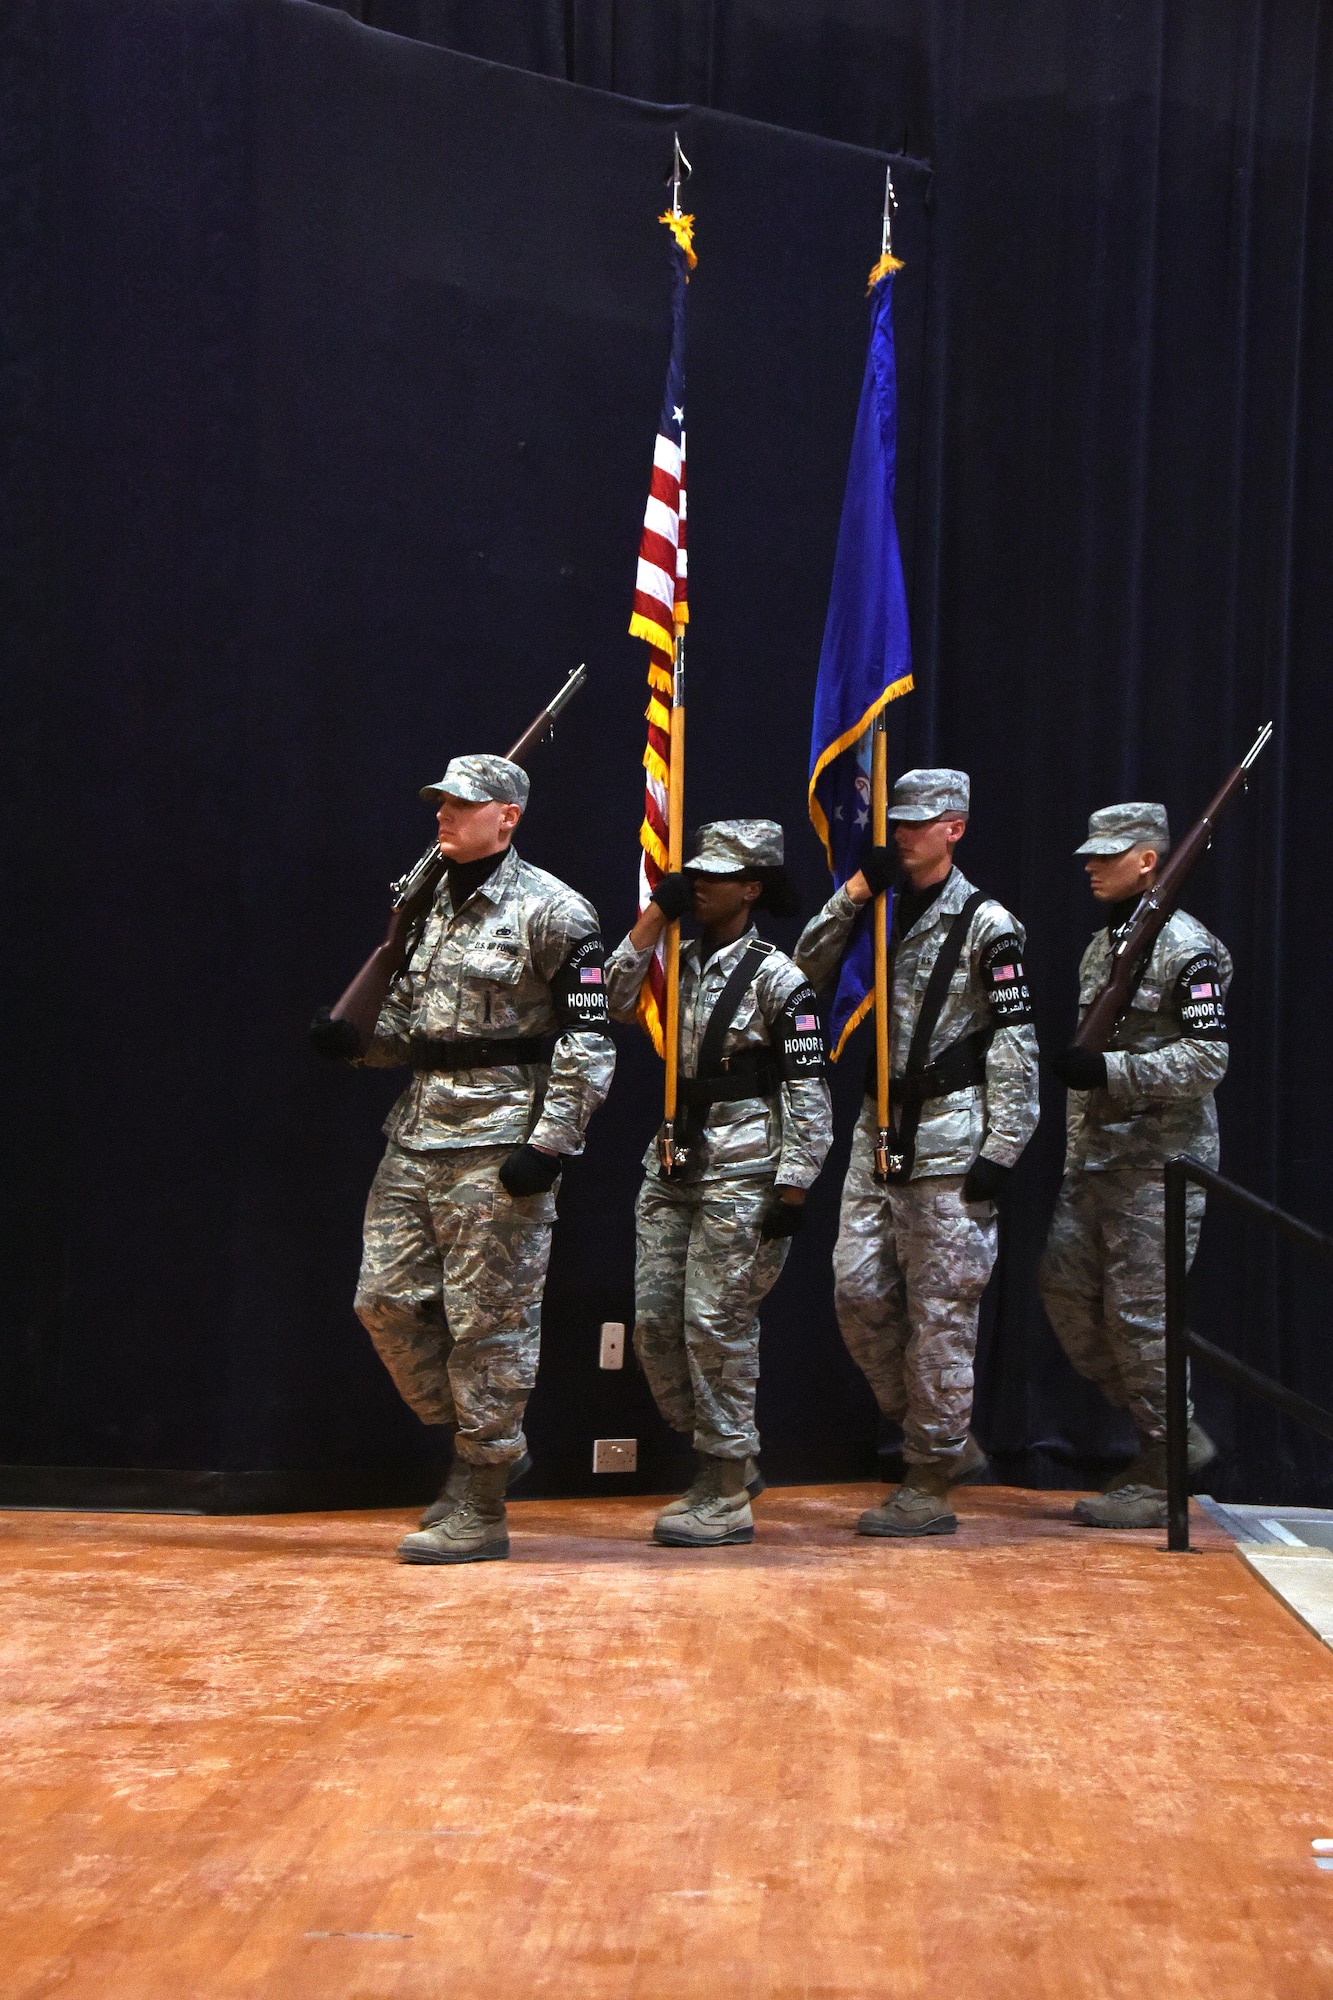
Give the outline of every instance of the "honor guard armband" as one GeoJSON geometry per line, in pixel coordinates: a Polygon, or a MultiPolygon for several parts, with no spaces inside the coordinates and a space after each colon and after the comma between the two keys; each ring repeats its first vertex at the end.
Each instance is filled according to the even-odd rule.
{"type": "Polygon", "coordinates": [[[804,983],[788,997],[771,1029],[782,1080],[788,1082],[823,1074],[826,1051],[814,990],[804,983]]]}
{"type": "Polygon", "coordinates": [[[1022,944],[1017,934],[1010,932],[994,940],[984,947],[981,959],[981,970],[991,1010],[997,1026],[1006,1027],[1032,1023],[1033,1009],[1022,958],[1022,944]]]}
{"type": "Polygon", "coordinates": [[[1195,956],[1179,975],[1176,988],[1177,1004],[1185,1036],[1194,1039],[1224,1040],[1227,1034],[1221,976],[1217,959],[1212,953],[1204,952],[1195,956]]]}
{"type": "Polygon", "coordinates": [[[555,1014],[562,1028],[601,1030],[609,1024],[604,971],[605,953],[601,936],[594,932],[576,943],[564,963],[549,982],[555,1014]]]}

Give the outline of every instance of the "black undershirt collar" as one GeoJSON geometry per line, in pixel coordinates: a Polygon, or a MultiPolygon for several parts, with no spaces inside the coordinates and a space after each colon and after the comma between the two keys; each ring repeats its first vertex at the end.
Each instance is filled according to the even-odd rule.
{"type": "Polygon", "coordinates": [[[916,925],[938,898],[946,887],[953,870],[939,881],[918,889],[906,885],[898,891],[897,900],[898,920],[897,924],[898,934],[903,937],[916,925]]]}
{"type": "Polygon", "coordinates": [[[491,854],[470,862],[448,861],[447,874],[451,901],[455,912],[493,874],[510,851],[507,846],[491,854]]]}

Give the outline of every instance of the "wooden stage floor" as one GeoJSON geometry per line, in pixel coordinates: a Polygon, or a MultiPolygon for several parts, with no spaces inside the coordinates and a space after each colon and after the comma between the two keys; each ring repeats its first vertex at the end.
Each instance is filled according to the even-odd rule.
{"type": "Polygon", "coordinates": [[[855,1540],[848,1523],[879,1488],[770,1491],[753,1548],[693,1555],[650,1546],[651,1502],[623,1499],[515,1504],[510,1563],[410,1569],[391,1560],[403,1514],[233,1519],[16,1513],[0,1516],[1,1994],[105,2000],[281,1995],[281,2000],[527,2000],[785,2000],[890,1995],[896,2000],[1300,2000],[1333,1994],[1333,1875],[1314,1868],[1311,1837],[1333,1834],[1333,1661],[1200,1517],[1200,1554],[1169,1559],[1158,1535],[1098,1536],[1067,1523],[1068,1495],[987,1489],[965,1492],[958,1538],[904,1546],[855,1540]]]}

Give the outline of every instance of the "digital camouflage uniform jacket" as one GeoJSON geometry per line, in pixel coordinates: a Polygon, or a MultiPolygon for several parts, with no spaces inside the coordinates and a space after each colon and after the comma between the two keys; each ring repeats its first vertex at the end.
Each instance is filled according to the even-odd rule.
{"type": "MultiPolygon", "coordinates": [[[[782,1079],[776,1096],[712,1105],[704,1127],[704,1157],[691,1180],[710,1181],[735,1175],[771,1175],[779,1185],[806,1189],[816,1180],[832,1141],[831,1103],[824,1075],[824,1048],[813,991],[790,957],[771,948],[740,1002],[723,1045],[724,1060],[744,1048],[773,1047],[782,1079]]],[[[680,1039],[681,1075],[695,1077],[702,1042],[710,1016],[735,965],[759,935],[752,925],[739,939],[715,952],[701,969],[698,941],[682,946],[680,962],[680,1039]]],[[[636,950],[627,936],[606,961],[608,1001],[614,1019],[631,1020],[653,955],[651,948],[636,950]]],[[[657,1171],[655,1146],[644,1155],[645,1169],[657,1171]]]]}
{"type": "Polygon", "coordinates": [[[411,1152],[520,1145],[527,1140],[563,1156],[581,1153],[588,1120],[610,1090],[615,1050],[607,1033],[602,948],[596,912],[588,901],[549,873],[523,861],[511,847],[494,873],[454,911],[446,873],[410,962],[390,990],[364,1061],[372,1067],[410,1063],[412,1039],[557,1037],[551,1062],[453,1071],[419,1069],[394,1105],[383,1129],[392,1143],[411,1152]]]}
{"type": "MultiPolygon", "coordinates": [[[[1192,916],[1177,910],[1159,933],[1131,1006],[1117,1025],[1106,1052],[1107,1088],[1068,1094],[1066,1170],[1160,1169],[1168,1159],[1187,1151],[1215,1168],[1219,1156],[1217,1112],[1213,1093],[1228,1065],[1224,1003],[1233,973],[1232,959],[1220,941],[1192,916]]],[[[1112,949],[1121,932],[1107,928],[1096,933],[1080,961],[1080,1018],[1109,978],[1112,949]]]]}
{"type": "MultiPolygon", "coordinates": [[[[927,1100],[921,1107],[911,1179],[966,1173],[980,1152],[1003,1167],[1015,1164],[1036,1127],[1039,1114],[1038,1050],[1022,959],[1026,936],[1021,924],[996,900],[987,898],[975,911],[926,1055],[929,1062],[965,1035],[990,1026],[994,1031],[985,1059],[985,1082],[927,1100]]],[[[930,973],[953,920],[975,889],[955,866],[937,898],[898,943],[893,966],[890,1074],[901,1077],[930,973]]],[[[860,908],[840,888],[806,927],[796,946],[795,961],[818,989],[831,983],[860,908]]]]}

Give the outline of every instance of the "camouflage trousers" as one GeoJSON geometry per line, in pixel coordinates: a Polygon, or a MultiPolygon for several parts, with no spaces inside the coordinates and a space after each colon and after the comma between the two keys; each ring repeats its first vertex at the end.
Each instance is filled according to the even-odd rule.
{"type": "MultiPolygon", "coordinates": [[[[1061,1184],[1038,1275],[1039,1292],[1055,1333],[1074,1367],[1102,1390],[1112,1405],[1128,1409],[1141,1436],[1160,1441],[1166,1433],[1164,1183],[1160,1169],[1068,1173],[1061,1184]]],[[[1187,1187],[1187,1268],[1197,1249],[1205,1205],[1203,1189],[1187,1187]]]]}
{"type": "Polygon", "coordinates": [[[516,1460],[526,1448],[521,1419],[538,1370],[541,1301],[555,1216],[554,1193],[514,1199],[499,1183],[498,1170],[510,1146],[413,1152],[389,1145],[373,1182],[365,1213],[363,1256],[354,1306],[403,1399],[424,1423],[457,1426],[456,1451],[461,1458],[477,1464],[516,1460]]]}
{"type": "Polygon", "coordinates": [[[995,1204],[961,1202],[962,1175],[933,1176],[882,1186],[873,1177],[873,1132],[862,1122],[855,1131],[833,1258],[835,1308],[844,1343],[869,1382],[882,1413],[903,1426],[905,1463],[945,1469],[963,1450],[971,1416],[979,1305],[997,1257],[998,1233],[995,1204]]]}
{"type": "Polygon", "coordinates": [[[710,1457],[738,1459],[759,1451],[755,1406],[759,1367],[759,1306],[778,1278],[790,1247],[790,1238],[763,1240],[758,1228],[773,1181],[763,1176],[737,1176],[696,1185],[663,1182],[651,1173],[644,1181],[636,1206],[636,1321],[633,1345],[662,1416],[675,1430],[691,1435],[697,1451],[710,1457]]]}

